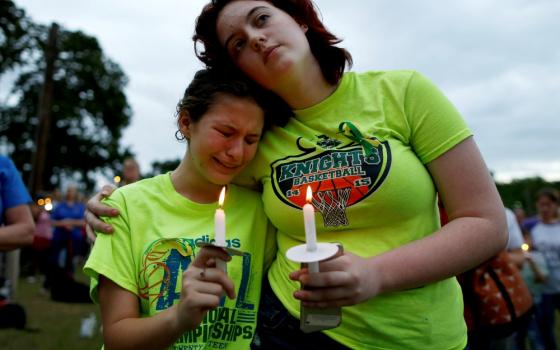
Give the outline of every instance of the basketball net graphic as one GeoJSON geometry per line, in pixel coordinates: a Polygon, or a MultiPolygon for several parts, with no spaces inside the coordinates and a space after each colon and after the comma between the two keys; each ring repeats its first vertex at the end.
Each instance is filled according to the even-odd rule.
{"type": "Polygon", "coordinates": [[[348,219],[345,212],[352,188],[346,187],[347,188],[336,189],[316,192],[316,193],[312,200],[313,205],[322,215],[325,227],[349,226],[348,219]]]}

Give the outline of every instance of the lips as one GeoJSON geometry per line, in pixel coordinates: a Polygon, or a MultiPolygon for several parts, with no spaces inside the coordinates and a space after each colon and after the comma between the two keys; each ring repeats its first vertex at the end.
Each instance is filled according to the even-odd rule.
{"type": "Polygon", "coordinates": [[[220,167],[225,169],[229,171],[234,171],[238,169],[241,165],[239,164],[233,164],[225,163],[216,158],[214,158],[214,160],[220,167]]]}
{"type": "Polygon", "coordinates": [[[276,50],[280,45],[274,45],[276,46],[272,46],[266,49],[263,54],[263,60],[265,64],[268,62],[269,58],[276,50]]]}

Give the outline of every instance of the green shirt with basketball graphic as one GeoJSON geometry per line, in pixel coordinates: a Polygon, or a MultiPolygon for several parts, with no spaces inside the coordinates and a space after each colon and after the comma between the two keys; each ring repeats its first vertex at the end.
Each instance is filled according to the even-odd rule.
{"type": "MultiPolygon", "coordinates": [[[[394,71],[390,72],[346,73],[335,92],[324,101],[307,109],[297,111],[284,128],[275,127],[264,135],[257,157],[244,174],[246,180],[262,183],[265,211],[277,230],[278,254],[268,273],[272,288],[291,314],[299,318],[299,301],[293,297],[293,292],[301,287],[289,279],[287,275],[299,267],[284,256],[287,249],[305,242],[302,210],[307,186],[311,186],[319,242],[341,242],[345,250],[364,257],[371,257],[427,236],[439,229],[435,187],[425,165],[467,138],[471,133],[460,115],[450,102],[428,79],[414,71],[394,71]]],[[[339,342],[351,348],[374,349],[463,349],[467,342],[461,291],[455,277],[417,288],[381,295],[361,304],[344,308],[340,327],[325,332],[339,342]]]]}
{"type": "MultiPolygon", "coordinates": [[[[104,275],[121,287],[139,296],[141,317],[154,315],[178,302],[180,297],[182,274],[194,259],[198,251],[197,242],[212,242],[214,234],[214,215],[218,203],[202,204],[192,202],[175,191],[169,174],[164,174],[123,187],[115,191],[105,203],[120,210],[121,216],[106,219],[115,229],[115,235],[98,235],[84,270],[91,278],[91,297],[97,301],[98,275],[104,275]]],[[[255,333],[257,311],[266,255],[272,258],[274,254],[274,236],[268,233],[269,226],[259,196],[256,192],[230,185],[227,192],[224,207],[226,218],[226,238],[228,246],[242,251],[244,256],[233,256],[231,261],[227,264],[228,274],[235,284],[237,297],[234,301],[224,297],[217,309],[209,311],[199,327],[182,335],[171,348],[176,349],[248,349],[255,333]]]]}

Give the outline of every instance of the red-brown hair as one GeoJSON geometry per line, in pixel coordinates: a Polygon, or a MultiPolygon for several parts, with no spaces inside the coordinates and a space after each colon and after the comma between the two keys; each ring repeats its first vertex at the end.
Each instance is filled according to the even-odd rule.
{"type": "MultiPolygon", "coordinates": [[[[339,82],[347,63],[350,68],[352,63],[352,57],[346,49],[335,46],[342,41],[326,29],[319,17],[314,4],[311,0],[263,0],[284,11],[294,18],[296,22],[309,26],[306,34],[312,53],[319,63],[322,72],[326,80],[333,85],[339,82]]],[[[211,0],[203,9],[196,21],[195,32],[193,39],[195,43],[195,54],[207,67],[221,69],[236,69],[231,61],[227,52],[220,44],[216,31],[216,26],[218,15],[225,6],[235,0],[211,0]]]]}

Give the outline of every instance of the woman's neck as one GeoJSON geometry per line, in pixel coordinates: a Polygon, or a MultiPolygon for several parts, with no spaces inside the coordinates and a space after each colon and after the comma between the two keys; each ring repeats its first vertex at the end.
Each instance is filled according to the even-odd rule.
{"type": "Polygon", "coordinates": [[[210,183],[199,178],[201,174],[197,174],[193,166],[189,164],[188,159],[186,155],[179,165],[171,174],[171,180],[175,190],[181,195],[194,202],[205,204],[214,202],[218,199],[222,186],[210,183]]]}
{"type": "Polygon", "coordinates": [[[329,83],[325,78],[318,63],[313,57],[313,61],[305,65],[301,65],[302,69],[296,71],[284,82],[277,87],[274,92],[278,95],[293,109],[302,109],[310,107],[322,101],[332,94],[336,90],[337,86],[329,83]]]}

